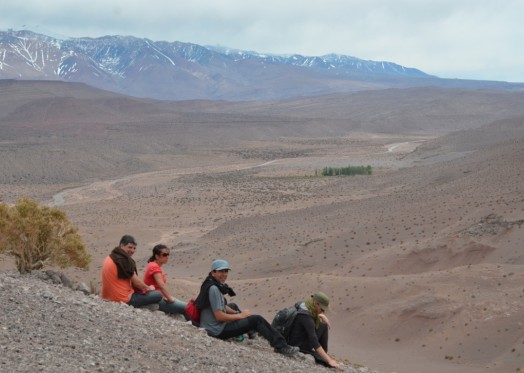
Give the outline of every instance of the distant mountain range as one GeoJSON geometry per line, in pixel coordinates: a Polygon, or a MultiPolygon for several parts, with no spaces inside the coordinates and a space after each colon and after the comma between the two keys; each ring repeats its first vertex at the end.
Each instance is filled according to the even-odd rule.
{"type": "Polygon", "coordinates": [[[364,90],[426,86],[476,88],[523,89],[524,85],[499,82],[439,79],[414,68],[409,68],[390,62],[364,60],[349,56],[332,54],[323,56],[274,55],[178,42],[155,41],[129,36],[108,36],[97,38],[74,38],[62,40],[29,31],[0,31],[0,79],[41,80],[57,80],[73,82],[82,82],[101,89],[133,96],[169,100],[205,99],[222,100],[271,100],[364,90]]]}

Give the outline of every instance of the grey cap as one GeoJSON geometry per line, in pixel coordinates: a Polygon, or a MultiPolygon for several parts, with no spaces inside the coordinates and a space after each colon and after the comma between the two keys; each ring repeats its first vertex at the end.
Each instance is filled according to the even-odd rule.
{"type": "Polygon", "coordinates": [[[219,259],[213,260],[211,270],[214,271],[224,270],[226,269],[231,270],[231,269],[228,262],[225,260],[219,259]]]}

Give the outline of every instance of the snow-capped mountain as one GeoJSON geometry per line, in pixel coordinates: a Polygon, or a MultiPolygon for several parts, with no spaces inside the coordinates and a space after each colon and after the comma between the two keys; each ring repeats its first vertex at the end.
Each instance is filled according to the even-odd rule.
{"type": "Polygon", "coordinates": [[[0,31],[0,79],[47,80],[59,80],[85,83],[98,88],[134,96],[173,100],[186,99],[215,99],[238,100],[276,99],[369,89],[409,86],[427,84],[428,80],[440,80],[413,68],[407,68],[391,62],[366,61],[349,56],[331,54],[323,56],[279,55],[266,55],[255,52],[236,50],[178,42],[155,41],[128,36],[108,36],[97,38],[77,38],[62,40],[28,31],[0,31]]]}
{"type": "Polygon", "coordinates": [[[295,66],[316,68],[346,70],[353,70],[361,72],[370,72],[386,74],[394,74],[418,77],[429,77],[429,75],[419,70],[412,68],[408,68],[391,62],[363,60],[355,57],[343,55],[331,54],[320,56],[307,56],[297,55],[285,56],[262,54],[255,52],[230,49],[222,47],[215,47],[209,46],[208,48],[229,56],[239,59],[255,59],[295,66]]]}

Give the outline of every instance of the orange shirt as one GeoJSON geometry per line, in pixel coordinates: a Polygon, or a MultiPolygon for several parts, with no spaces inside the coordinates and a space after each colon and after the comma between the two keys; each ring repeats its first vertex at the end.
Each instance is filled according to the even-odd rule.
{"type": "Polygon", "coordinates": [[[118,273],[116,265],[109,255],[107,256],[103,262],[102,273],[102,299],[117,302],[129,302],[133,289],[131,285],[131,279],[122,279],[118,278],[118,273]]]}

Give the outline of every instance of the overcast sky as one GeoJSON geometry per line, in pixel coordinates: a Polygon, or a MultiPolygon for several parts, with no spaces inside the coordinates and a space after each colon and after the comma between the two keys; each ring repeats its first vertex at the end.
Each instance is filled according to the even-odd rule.
{"type": "Polygon", "coordinates": [[[155,40],[190,42],[201,45],[217,45],[266,53],[317,56],[331,53],[344,54],[367,60],[388,61],[415,68],[439,77],[524,82],[524,0],[257,0],[20,0],[0,0],[0,29],[26,29],[59,38],[113,35],[128,35],[155,40]]]}

